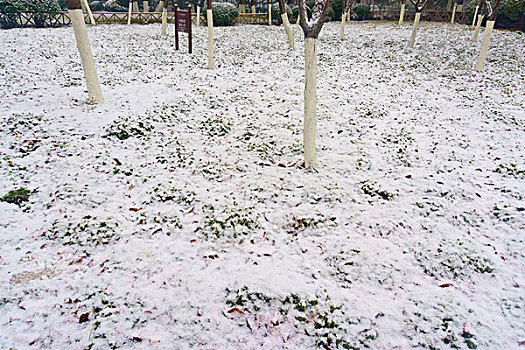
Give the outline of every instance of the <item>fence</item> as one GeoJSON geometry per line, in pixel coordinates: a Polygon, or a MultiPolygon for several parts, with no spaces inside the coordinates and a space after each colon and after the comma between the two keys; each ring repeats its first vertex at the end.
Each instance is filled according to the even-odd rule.
{"type": "MultiPolygon", "coordinates": [[[[0,25],[8,21],[14,24],[10,27],[35,27],[35,16],[31,13],[0,13],[0,25]]],[[[93,17],[97,23],[119,23],[126,24],[128,19],[128,12],[93,12],[93,17]]],[[[131,23],[137,23],[144,24],[161,22],[162,12],[133,12],[131,16],[131,23]]],[[[249,14],[241,13],[234,23],[243,24],[268,24],[268,17],[266,13],[249,14]]],[[[452,12],[448,11],[422,11],[421,21],[444,22],[448,22],[451,20],[452,12]]],[[[399,10],[376,10],[369,13],[368,19],[375,20],[380,20],[397,21],[399,18],[399,10]]],[[[67,12],[62,12],[55,16],[48,16],[45,20],[45,26],[57,27],[69,25],[71,22],[67,12]]],[[[463,24],[469,22],[469,20],[464,12],[457,12],[455,16],[455,22],[463,24]]],[[[415,16],[415,12],[408,10],[405,14],[405,20],[413,20],[415,16]]],[[[168,22],[173,24],[174,18],[173,13],[168,13],[168,22]]],[[[192,21],[196,23],[196,13],[192,13],[192,21]]],[[[90,23],[86,12],[85,15],[86,23],[90,23]]],[[[202,15],[200,19],[205,19],[202,15]]]]}

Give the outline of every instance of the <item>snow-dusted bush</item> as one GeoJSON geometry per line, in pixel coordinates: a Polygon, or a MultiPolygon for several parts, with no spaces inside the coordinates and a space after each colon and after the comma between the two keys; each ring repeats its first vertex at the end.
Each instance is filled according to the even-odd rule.
{"type": "Polygon", "coordinates": [[[370,6],[365,4],[357,4],[359,5],[354,6],[352,10],[352,17],[356,17],[354,18],[359,21],[361,20],[365,20],[367,17],[370,11],[370,6]]]}
{"type": "MultiPolygon", "coordinates": [[[[275,4],[273,5],[272,6],[272,20],[273,22],[277,21],[278,25],[280,25],[282,24],[282,20],[279,7],[279,4],[275,4]]],[[[287,5],[286,6],[286,12],[289,19],[293,18],[292,17],[292,12],[291,8],[287,5]]]]}
{"type": "Polygon", "coordinates": [[[231,3],[227,2],[214,2],[212,5],[213,22],[214,26],[232,26],[235,20],[239,15],[237,7],[231,3]]]}
{"type": "Polygon", "coordinates": [[[18,22],[19,15],[22,13],[28,13],[33,15],[35,27],[40,28],[50,25],[49,20],[55,17],[61,10],[57,0],[0,0],[0,26],[3,28],[11,28],[21,26],[18,22]]]}
{"type": "Polygon", "coordinates": [[[19,15],[23,8],[20,0],[0,0],[0,27],[4,29],[8,29],[18,27],[19,25],[18,21],[19,15]]]}

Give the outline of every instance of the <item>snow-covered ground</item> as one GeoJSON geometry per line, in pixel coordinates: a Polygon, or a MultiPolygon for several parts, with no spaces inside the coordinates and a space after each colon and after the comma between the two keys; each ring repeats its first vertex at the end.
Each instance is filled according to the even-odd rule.
{"type": "Polygon", "coordinates": [[[0,201],[0,348],[91,349],[244,349],[369,348],[376,349],[447,348],[516,349],[525,343],[525,202],[525,43],[523,33],[494,31],[484,73],[473,71],[482,36],[473,44],[471,27],[438,23],[422,23],[414,50],[406,49],[411,23],[347,23],[344,43],[338,40],[339,23],[328,23],[321,32],[318,48],[318,154],[321,165],[311,173],[302,168],[303,42],[301,29],[295,25],[296,50],[289,51],[283,27],[251,26],[216,28],[216,70],[206,70],[207,28],[194,29],[194,55],[187,55],[184,35],[180,53],[173,50],[173,37],[160,37],[161,25],[100,25],[88,29],[106,102],[89,107],[72,28],[0,30],[0,198],[21,187],[31,191],[28,201],[18,205],[0,201]]]}

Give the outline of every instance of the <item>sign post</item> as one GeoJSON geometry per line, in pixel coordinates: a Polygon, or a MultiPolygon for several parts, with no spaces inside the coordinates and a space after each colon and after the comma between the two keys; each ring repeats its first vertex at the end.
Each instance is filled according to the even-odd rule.
{"type": "Polygon", "coordinates": [[[192,54],[192,32],[191,9],[191,5],[188,6],[187,10],[179,10],[177,4],[174,7],[175,31],[175,46],[176,50],[179,50],[179,38],[178,33],[180,32],[187,33],[188,37],[188,41],[189,53],[192,54]]]}

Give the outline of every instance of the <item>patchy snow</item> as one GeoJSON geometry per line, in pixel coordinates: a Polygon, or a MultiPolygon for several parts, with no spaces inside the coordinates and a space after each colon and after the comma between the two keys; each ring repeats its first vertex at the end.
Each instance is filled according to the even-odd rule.
{"type": "MultiPolygon", "coordinates": [[[[514,349],[525,341],[524,147],[525,113],[525,45],[521,33],[494,31],[484,73],[473,72],[480,42],[472,43],[469,26],[422,23],[413,51],[406,48],[412,24],[349,23],[344,43],[338,40],[339,23],[326,23],[318,42],[318,154],[321,165],[314,173],[302,169],[303,44],[290,52],[283,27],[255,26],[215,28],[216,70],[206,70],[206,27],[194,29],[194,55],[186,55],[183,35],[181,53],[173,50],[173,38],[160,38],[161,25],[100,25],[88,29],[106,103],[89,107],[72,28],[0,30],[0,162],[0,197],[22,187],[32,191],[27,201],[15,204],[0,201],[0,348],[98,349],[117,348],[313,348],[317,346],[384,349],[441,348],[514,349]]],[[[294,25],[295,37],[301,41],[300,28],[294,25]]]]}

